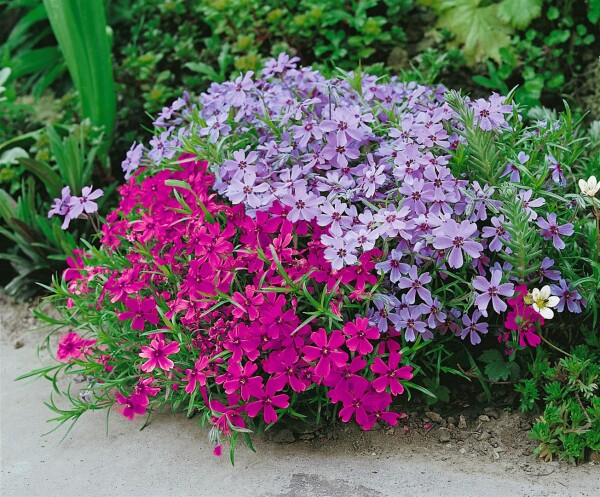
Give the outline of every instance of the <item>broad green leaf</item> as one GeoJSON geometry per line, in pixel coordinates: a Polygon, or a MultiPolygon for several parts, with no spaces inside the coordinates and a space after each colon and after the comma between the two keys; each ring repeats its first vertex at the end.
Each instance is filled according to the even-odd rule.
{"type": "Polygon", "coordinates": [[[4,189],[0,189],[0,216],[8,223],[10,219],[15,218],[16,214],[17,205],[15,201],[4,189]]]}
{"type": "Polygon", "coordinates": [[[50,196],[57,197],[62,187],[64,186],[60,178],[51,168],[48,164],[31,158],[22,158],[18,161],[26,169],[37,176],[45,186],[50,196]]]}
{"type": "Polygon", "coordinates": [[[56,47],[46,47],[42,48],[28,50],[12,59],[12,78],[17,79],[32,74],[51,69],[60,62],[60,50],[56,47]]]}
{"type": "Polygon", "coordinates": [[[438,25],[451,31],[455,36],[456,42],[463,45],[463,53],[470,64],[490,58],[500,62],[501,58],[499,49],[510,45],[510,36],[513,30],[507,25],[499,22],[498,3],[480,7],[480,0],[447,0],[440,3],[441,13],[438,21],[438,25]]]}
{"type": "Polygon", "coordinates": [[[83,115],[89,118],[94,126],[104,126],[108,145],[113,133],[116,115],[116,97],[108,36],[107,36],[104,1],[100,0],[43,0],[53,30],[65,59],[71,76],[80,96],[83,115]]]}
{"type": "Polygon", "coordinates": [[[501,20],[513,27],[520,29],[524,29],[530,24],[532,20],[540,16],[541,13],[543,0],[503,0],[498,6],[498,13],[501,20]]]}

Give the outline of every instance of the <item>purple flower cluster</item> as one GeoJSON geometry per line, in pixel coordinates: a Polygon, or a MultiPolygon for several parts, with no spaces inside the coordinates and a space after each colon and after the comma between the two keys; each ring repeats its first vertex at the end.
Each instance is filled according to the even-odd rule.
{"type": "Polygon", "coordinates": [[[69,226],[71,220],[79,218],[84,214],[92,214],[98,211],[98,204],[94,201],[104,195],[102,189],[93,190],[93,186],[85,186],[82,190],[81,196],[71,196],[70,186],[65,186],[61,192],[61,198],[55,198],[52,206],[48,213],[48,219],[57,214],[65,217],[61,229],[66,230],[69,226]]]}

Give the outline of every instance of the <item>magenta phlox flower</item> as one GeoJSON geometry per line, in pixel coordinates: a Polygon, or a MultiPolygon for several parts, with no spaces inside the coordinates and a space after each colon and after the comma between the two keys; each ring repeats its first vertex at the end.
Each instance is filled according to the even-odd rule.
{"type": "Polygon", "coordinates": [[[241,318],[247,314],[249,319],[253,321],[259,317],[259,313],[258,309],[264,302],[264,297],[262,293],[258,293],[253,285],[247,285],[244,294],[236,291],[232,297],[232,301],[238,304],[233,310],[232,313],[236,318],[241,318]]]}
{"type": "Polygon", "coordinates": [[[60,361],[67,362],[71,359],[77,359],[88,353],[88,348],[95,344],[98,341],[94,339],[85,339],[81,337],[75,332],[70,332],[69,334],[63,335],[59,341],[57,352],[57,359],[60,361]]]}
{"type": "Polygon", "coordinates": [[[431,292],[424,286],[433,280],[428,272],[424,272],[419,275],[417,266],[411,265],[408,271],[408,277],[402,277],[399,279],[397,284],[400,289],[409,289],[405,296],[406,302],[409,304],[415,304],[416,296],[418,294],[420,298],[424,300],[431,297],[431,292]]]}
{"type": "Polygon", "coordinates": [[[557,250],[561,250],[565,248],[565,243],[559,236],[571,236],[574,232],[574,228],[572,223],[566,223],[562,225],[558,225],[557,216],[555,213],[548,213],[546,219],[540,217],[537,221],[537,225],[541,228],[540,233],[546,240],[552,239],[553,245],[557,250]]]}
{"type": "Polygon", "coordinates": [[[260,337],[259,335],[260,325],[255,322],[249,326],[244,323],[237,323],[229,333],[227,338],[223,343],[223,348],[232,352],[232,356],[230,360],[234,362],[240,362],[244,355],[251,361],[256,360],[260,353],[259,347],[260,343],[260,337]]]}
{"type": "Polygon", "coordinates": [[[146,378],[140,378],[138,383],[135,388],[135,394],[143,396],[147,398],[156,396],[160,391],[160,387],[153,387],[152,384],[154,381],[154,377],[153,376],[146,378]]]}
{"type": "Polygon", "coordinates": [[[123,405],[117,411],[129,420],[133,420],[135,415],[141,415],[145,414],[149,403],[148,397],[140,394],[132,394],[129,398],[122,395],[121,393],[117,392],[116,396],[118,404],[123,405]]]}
{"type": "Polygon", "coordinates": [[[484,247],[481,244],[470,239],[477,230],[477,225],[466,220],[462,221],[460,224],[450,218],[441,226],[432,230],[435,237],[433,245],[436,249],[441,249],[446,250],[452,248],[448,259],[448,263],[451,268],[460,268],[464,265],[463,251],[473,258],[479,258],[484,247]]]}
{"type": "Polygon", "coordinates": [[[360,376],[354,376],[347,384],[345,394],[341,401],[344,407],[340,410],[339,415],[343,422],[348,422],[354,416],[358,424],[364,429],[372,427],[375,421],[375,417],[369,412],[376,397],[376,392],[374,392],[370,383],[364,378],[360,376]]]}
{"type": "Polygon", "coordinates": [[[132,329],[142,331],[144,331],[145,323],[148,322],[154,325],[158,324],[160,320],[156,305],[155,299],[152,297],[148,297],[140,299],[134,298],[129,298],[125,301],[125,305],[129,310],[120,313],[118,317],[120,321],[131,319],[133,318],[132,325],[132,329]]]}
{"type": "Polygon", "coordinates": [[[389,356],[387,365],[381,358],[376,357],[370,368],[373,372],[379,375],[372,383],[374,389],[378,392],[382,392],[389,388],[392,395],[401,395],[404,391],[404,387],[399,380],[409,380],[413,378],[413,368],[409,366],[398,367],[401,359],[401,353],[393,353],[389,356]]]}
{"type": "Polygon", "coordinates": [[[164,371],[168,371],[172,369],[175,363],[167,356],[178,353],[180,349],[179,343],[173,341],[167,344],[166,344],[161,336],[153,338],[150,345],[141,347],[142,352],[138,354],[139,357],[148,359],[141,367],[142,371],[149,373],[151,372],[157,367],[164,371]]]}
{"type": "Polygon", "coordinates": [[[357,317],[355,322],[347,322],[343,329],[344,334],[348,337],[346,341],[346,345],[350,351],[356,351],[361,355],[365,355],[371,353],[373,350],[373,346],[369,340],[375,340],[379,338],[380,333],[377,327],[370,327],[368,318],[357,317]]]}
{"type": "Polygon", "coordinates": [[[345,342],[345,338],[340,330],[333,330],[329,336],[324,328],[320,328],[317,332],[313,332],[310,336],[311,341],[316,345],[308,345],[302,348],[302,353],[304,354],[303,359],[307,362],[318,362],[313,371],[317,377],[327,377],[332,367],[341,367],[345,365],[348,359],[348,353],[338,350],[345,342]]]}
{"type": "Polygon", "coordinates": [[[507,304],[499,296],[511,297],[514,293],[515,289],[514,284],[510,283],[500,284],[502,277],[502,272],[498,270],[491,271],[491,277],[490,281],[486,280],[483,276],[476,276],[472,284],[474,289],[482,293],[476,297],[475,302],[483,316],[487,316],[487,309],[491,300],[493,308],[496,313],[500,314],[507,309],[507,304]]]}
{"type": "Polygon", "coordinates": [[[248,401],[251,395],[251,392],[262,388],[263,379],[259,376],[252,376],[258,370],[258,366],[252,362],[247,362],[243,367],[240,363],[234,362],[230,362],[228,368],[228,379],[223,384],[224,389],[227,394],[231,394],[238,391],[243,401],[248,401]]]}
{"type": "Polygon", "coordinates": [[[190,394],[196,390],[196,386],[202,386],[206,385],[207,378],[207,374],[206,369],[209,365],[209,358],[206,356],[202,356],[195,362],[194,369],[186,369],[186,375],[183,381],[187,381],[188,383],[185,388],[186,393],[190,394]]]}
{"type": "Polygon", "coordinates": [[[246,404],[245,409],[248,416],[252,418],[257,416],[262,409],[263,412],[263,420],[268,424],[276,422],[279,419],[275,408],[287,408],[289,405],[289,396],[285,394],[278,394],[278,382],[270,378],[267,382],[264,388],[256,386],[250,387],[251,395],[258,400],[246,404]]]}
{"type": "Polygon", "coordinates": [[[273,374],[273,379],[279,389],[283,389],[288,383],[294,392],[303,392],[310,384],[304,375],[304,371],[309,366],[306,362],[300,359],[298,352],[292,347],[288,347],[278,353],[268,357],[268,366],[264,369],[273,374]]]}
{"type": "Polygon", "coordinates": [[[475,310],[470,318],[466,313],[462,316],[462,320],[464,327],[460,333],[460,337],[464,340],[468,335],[470,338],[471,345],[478,345],[481,341],[480,334],[488,334],[488,323],[480,323],[479,319],[483,316],[479,310],[475,310]]]}

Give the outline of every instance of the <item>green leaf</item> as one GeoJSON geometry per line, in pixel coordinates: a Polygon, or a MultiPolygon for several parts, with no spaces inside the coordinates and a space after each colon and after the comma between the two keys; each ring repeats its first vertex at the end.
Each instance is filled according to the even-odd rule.
{"type": "Polygon", "coordinates": [[[59,195],[60,190],[64,186],[60,178],[51,168],[48,164],[31,158],[22,158],[18,161],[25,169],[37,176],[46,187],[47,190],[51,197],[55,197],[59,195]]]}
{"type": "Polygon", "coordinates": [[[590,22],[595,25],[600,19],[600,0],[588,0],[588,4],[589,4],[587,17],[590,22]]]}
{"type": "Polygon", "coordinates": [[[511,27],[499,22],[498,4],[493,4],[482,7],[480,6],[481,0],[445,0],[440,3],[441,11],[437,26],[450,30],[454,35],[458,44],[463,44],[463,51],[468,63],[472,64],[490,58],[501,61],[499,49],[510,44],[511,27]]]}
{"type": "Polygon", "coordinates": [[[502,20],[511,26],[520,29],[524,29],[530,24],[532,20],[540,16],[541,13],[543,0],[503,0],[498,6],[498,15],[502,20]]]}
{"type": "Polygon", "coordinates": [[[84,117],[88,117],[95,126],[103,126],[109,143],[113,132],[116,115],[116,97],[109,43],[106,26],[104,1],[100,0],[44,0],[47,14],[54,33],[66,61],[69,72],[80,97],[84,117]]]}

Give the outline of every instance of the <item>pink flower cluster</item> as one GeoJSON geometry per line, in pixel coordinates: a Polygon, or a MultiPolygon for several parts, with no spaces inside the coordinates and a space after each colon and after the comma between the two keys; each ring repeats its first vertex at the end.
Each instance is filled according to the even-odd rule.
{"type": "MultiPolygon", "coordinates": [[[[393,397],[404,392],[403,381],[412,379],[412,366],[401,366],[400,344],[392,337],[400,335],[392,329],[384,336],[367,318],[346,313],[344,295],[357,303],[367,296],[366,289],[379,281],[374,270],[381,253],[377,248],[363,253],[355,264],[335,271],[324,255],[326,248],[319,240],[324,229],[316,220],[293,223],[286,218],[291,208],[276,204],[252,218],[245,214],[243,206],[230,207],[220,203],[210,189],[214,178],[206,172],[206,162],[198,162],[190,155],[181,155],[178,170],[167,170],[145,178],[139,169],[121,189],[122,199],[118,209],[110,213],[102,231],[103,248],[126,262],[114,270],[107,264],[90,265],[79,253],[65,274],[70,292],[76,296],[98,291],[98,301],[92,305],[113,310],[116,321],[124,328],[122,340],[136,341],[141,362],[137,363],[140,384],[153,383],[153,391],[115,392],[121,413],[129,418],[146,413],[156,392],[176,389],[181,382],[189,398],[199,393],[222,437],[230,435],[231,426],[245,428],[244,419],[260,417],[266,423],[273,423],[294,404],[292,399],[315,387],[325,388],[330,401],[342,404],[338,414],[345,422],[353,418],[366,430],[379,420],[395,425],[400,414],[390,411],[393,397]],[[323,292],[328,297],[319,313],[339,325],[327,331],[318,316],[305,321],[306,302],[301,295],[317,296],[323,292]],[[168,185],[170,180],[187,182],[190,189],[168,185]],[[173,322],[180,322],[182,334],[174,334],[173,322]]],[[[118,364],[118,355],[123,353],[123,345],[107,344],[97,362],[118,364]]],[[[118,365],[110,374],[119,375],[118,365]]]]}

